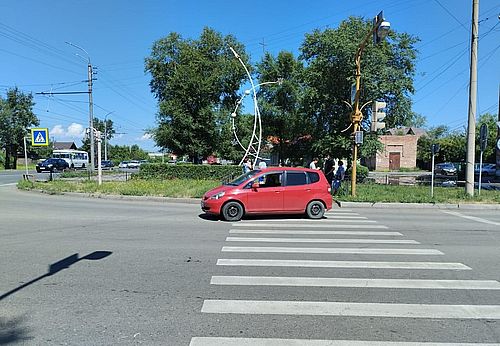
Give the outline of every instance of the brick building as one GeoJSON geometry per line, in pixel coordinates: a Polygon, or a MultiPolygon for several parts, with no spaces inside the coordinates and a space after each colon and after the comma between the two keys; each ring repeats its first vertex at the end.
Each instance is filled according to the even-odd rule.
{"type": "Polygon", "coordinates": [[[416,167],[417,149],[417,142],[419,137],[426,133],[421,129],[409,127],[410,128],[398,128],[388,130],[385,135],[379,136],[379,140],[384,146],[383,150],[379,152],[373,157],[368,158],[365,163],[370,170],[398,170],[401,168],[408,168],[412,169],[416,167]]]}

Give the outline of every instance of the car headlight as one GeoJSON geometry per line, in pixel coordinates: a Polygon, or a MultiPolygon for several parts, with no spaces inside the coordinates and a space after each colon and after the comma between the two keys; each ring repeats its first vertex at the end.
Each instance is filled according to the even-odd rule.
{"type": "Polygon", "coordinates": [[[219,199],[225,195],[225,192],[220,192],[210,197],[212,199],[219,199]]]}

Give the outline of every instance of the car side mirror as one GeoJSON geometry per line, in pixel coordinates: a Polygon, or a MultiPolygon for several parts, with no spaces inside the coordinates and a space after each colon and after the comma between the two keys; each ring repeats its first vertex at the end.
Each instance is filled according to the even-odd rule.
{"type": "Polygon", "coordinates": [[[260,186],[260,183],[258,181],[254,181],[251,186],[253,190],[257,190],[260,186]]]}

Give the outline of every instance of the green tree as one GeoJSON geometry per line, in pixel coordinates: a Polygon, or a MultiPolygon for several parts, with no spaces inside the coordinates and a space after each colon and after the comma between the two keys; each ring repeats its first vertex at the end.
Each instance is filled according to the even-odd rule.
{"type": "Polygon", "coordinates": [[[127,160],[144,160],[148,159],[148,153],[142,149],[137,145],[128,146],[124,145],[123,146],[115,145],[109,146],[108,158],[116,164],[122,161],[127,160]]]}
{"type": "Polygon", "coordinates": [[[193,160],[213,153],[220,149],[221,143],[228,143],[221,140],[222,128],[229,120],[229,116],[237,99],[236,93],[246,76],[243,68],[230,50],[230,45],[238,52],[244,62],[249,62],[243,46],[233,36],[223,36],[212,29],[206,27],[197,40],[182,38],[178,33],[171,33],[153,44],[151,55],[145,59],[145,70],[150,73],[152,78],[150,84],[151,90],[158,101],[159,107],[157,118],[158,127],[152,133],[157,146],[170,150],[179,155],[188,154],[193,160]]]}
{"type": "Polygon", "coordinates": [[[5,169],[17,169],[17,154],[23,150],[24,137],[28,135],[30,127],[39,125],[39,120],[32,111],[34,104],[32,95],[23,93],[16,87],[8,90],[5,100],[0,97],[0,145],[5,151],[5,156],[4,165],[5,169]]]}
{"type": "Polygon", "coordinates": [[[488,129],[488,140],[486,149],[483,154],[483,162],[488,163],[496,163],[496,151],[495,147],[496,145],[497,131],[497,127],[496,122],[497,116],[489,113],[485,113],[480,116],[477,123],[476,128],[476,152],[475,156],[476,158],[476,162],[480,162],[480,128],[482,124],[486,124],[488,129]]]}
{"type": "Polygon", "coordinates": [[[423,168],[431,169],[430,165],[432,157],[431,150],[431,144],[437,144],[441,147],[435,158],[436,163],[448,161],[451,162],[464,162],[466,151],[466,139],[465,132],[462,130],[450,131],[448,127],[444,125],[442,125],[429,129],[426,134],[419,138],[417,146],[417,160],[423,168]]]}
{"type": "Polygon", "coordinates": [[[280,80],[280,84],[268,84],[261,87],[258,94],[262,120],[264,137],[273,142],[275,150],[278,154],[279,160],[282,164],[286,158],[295,161],[304,155],[304,149],[310,152],[310,141],[306,141],[314,130],[314,125],[310,118],[305,113],[302,105],[303,93],[303,76],[304,68],[302,63],[289,52],[281,51],[276,58],[267,52],[261,62],[257,66],[258,83],[275,82],[280,80]]]}
{"type": "MultiPolygon", "coordinates": [[[[94,128],[101,132],[103,151],[104,153],[104,137],[106,134],[106,140],[109,144],[109,142],[114,136],[116,132],[114,128],[114,122],[110,119],[106,119],[106,121],[98,119],[94,116],[93,123],[94,128]]],[[[82,141],[82,145],[80,149],[85,151],[90,152],[90,139],[88,135],[82,141]]],[[[97,154],[97,146],[95,146],[95,150],[97,154]]]]}
{"type": "MultiPolygon", "coordinates": [[[[350,124],[350,110],[344,102],[351,99],[351,87],[354,82],[355,63],[354,58],[359,45],[373,25],[371,21],[366,21],[361,18],[352,17],[342,23],[335,29],[317,30],[307,35],[301,49],[301,57],[306,64],[304,82],[306,86],[303,105],[306,113],[312,118],[316,125],[315,140],[321,139],[324,145],[334,145],[339,157],[350,156],[350,130],[344,131],[350,124]]],[[[391,30],[387,40],[376,46],[370,42],[366,47],[361,60],[362,81],[361,85],[362,91],[361,104],[373,100],[382,99],[387,102],[387,110],[386,125],[390,127],[405,125],[412,115],[410,94],[414,92],[413,81],[415,70],[416,51],[414,45],[418,39],[405,33],[397,33],[391,30]]],[[[364,118],[362,125],[365,129],[369,129],[369,106],[363,110],[364,118]]],[[[377,145],[370,145],[371,149],[377,145]]]]}

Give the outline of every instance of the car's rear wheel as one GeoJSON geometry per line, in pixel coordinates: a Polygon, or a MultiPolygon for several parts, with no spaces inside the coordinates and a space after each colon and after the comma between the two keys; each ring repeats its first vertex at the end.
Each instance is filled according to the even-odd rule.
{"type": "Polygon", "coordinates": [[[325,212],[325,207],[322,202],[318,201],[312,201],[307,205],[306,210],[307,216],[312,219],[318,219],[322,218],[325,212]]]}
{"type": "Polygon", "coordinates": [[[238,202],[233,201],[226,203],[222,208],[222,214],[223,218],[227,221],[238,221],[242,218],[244,213],[244,209],[243,206],[238,202]]]}

